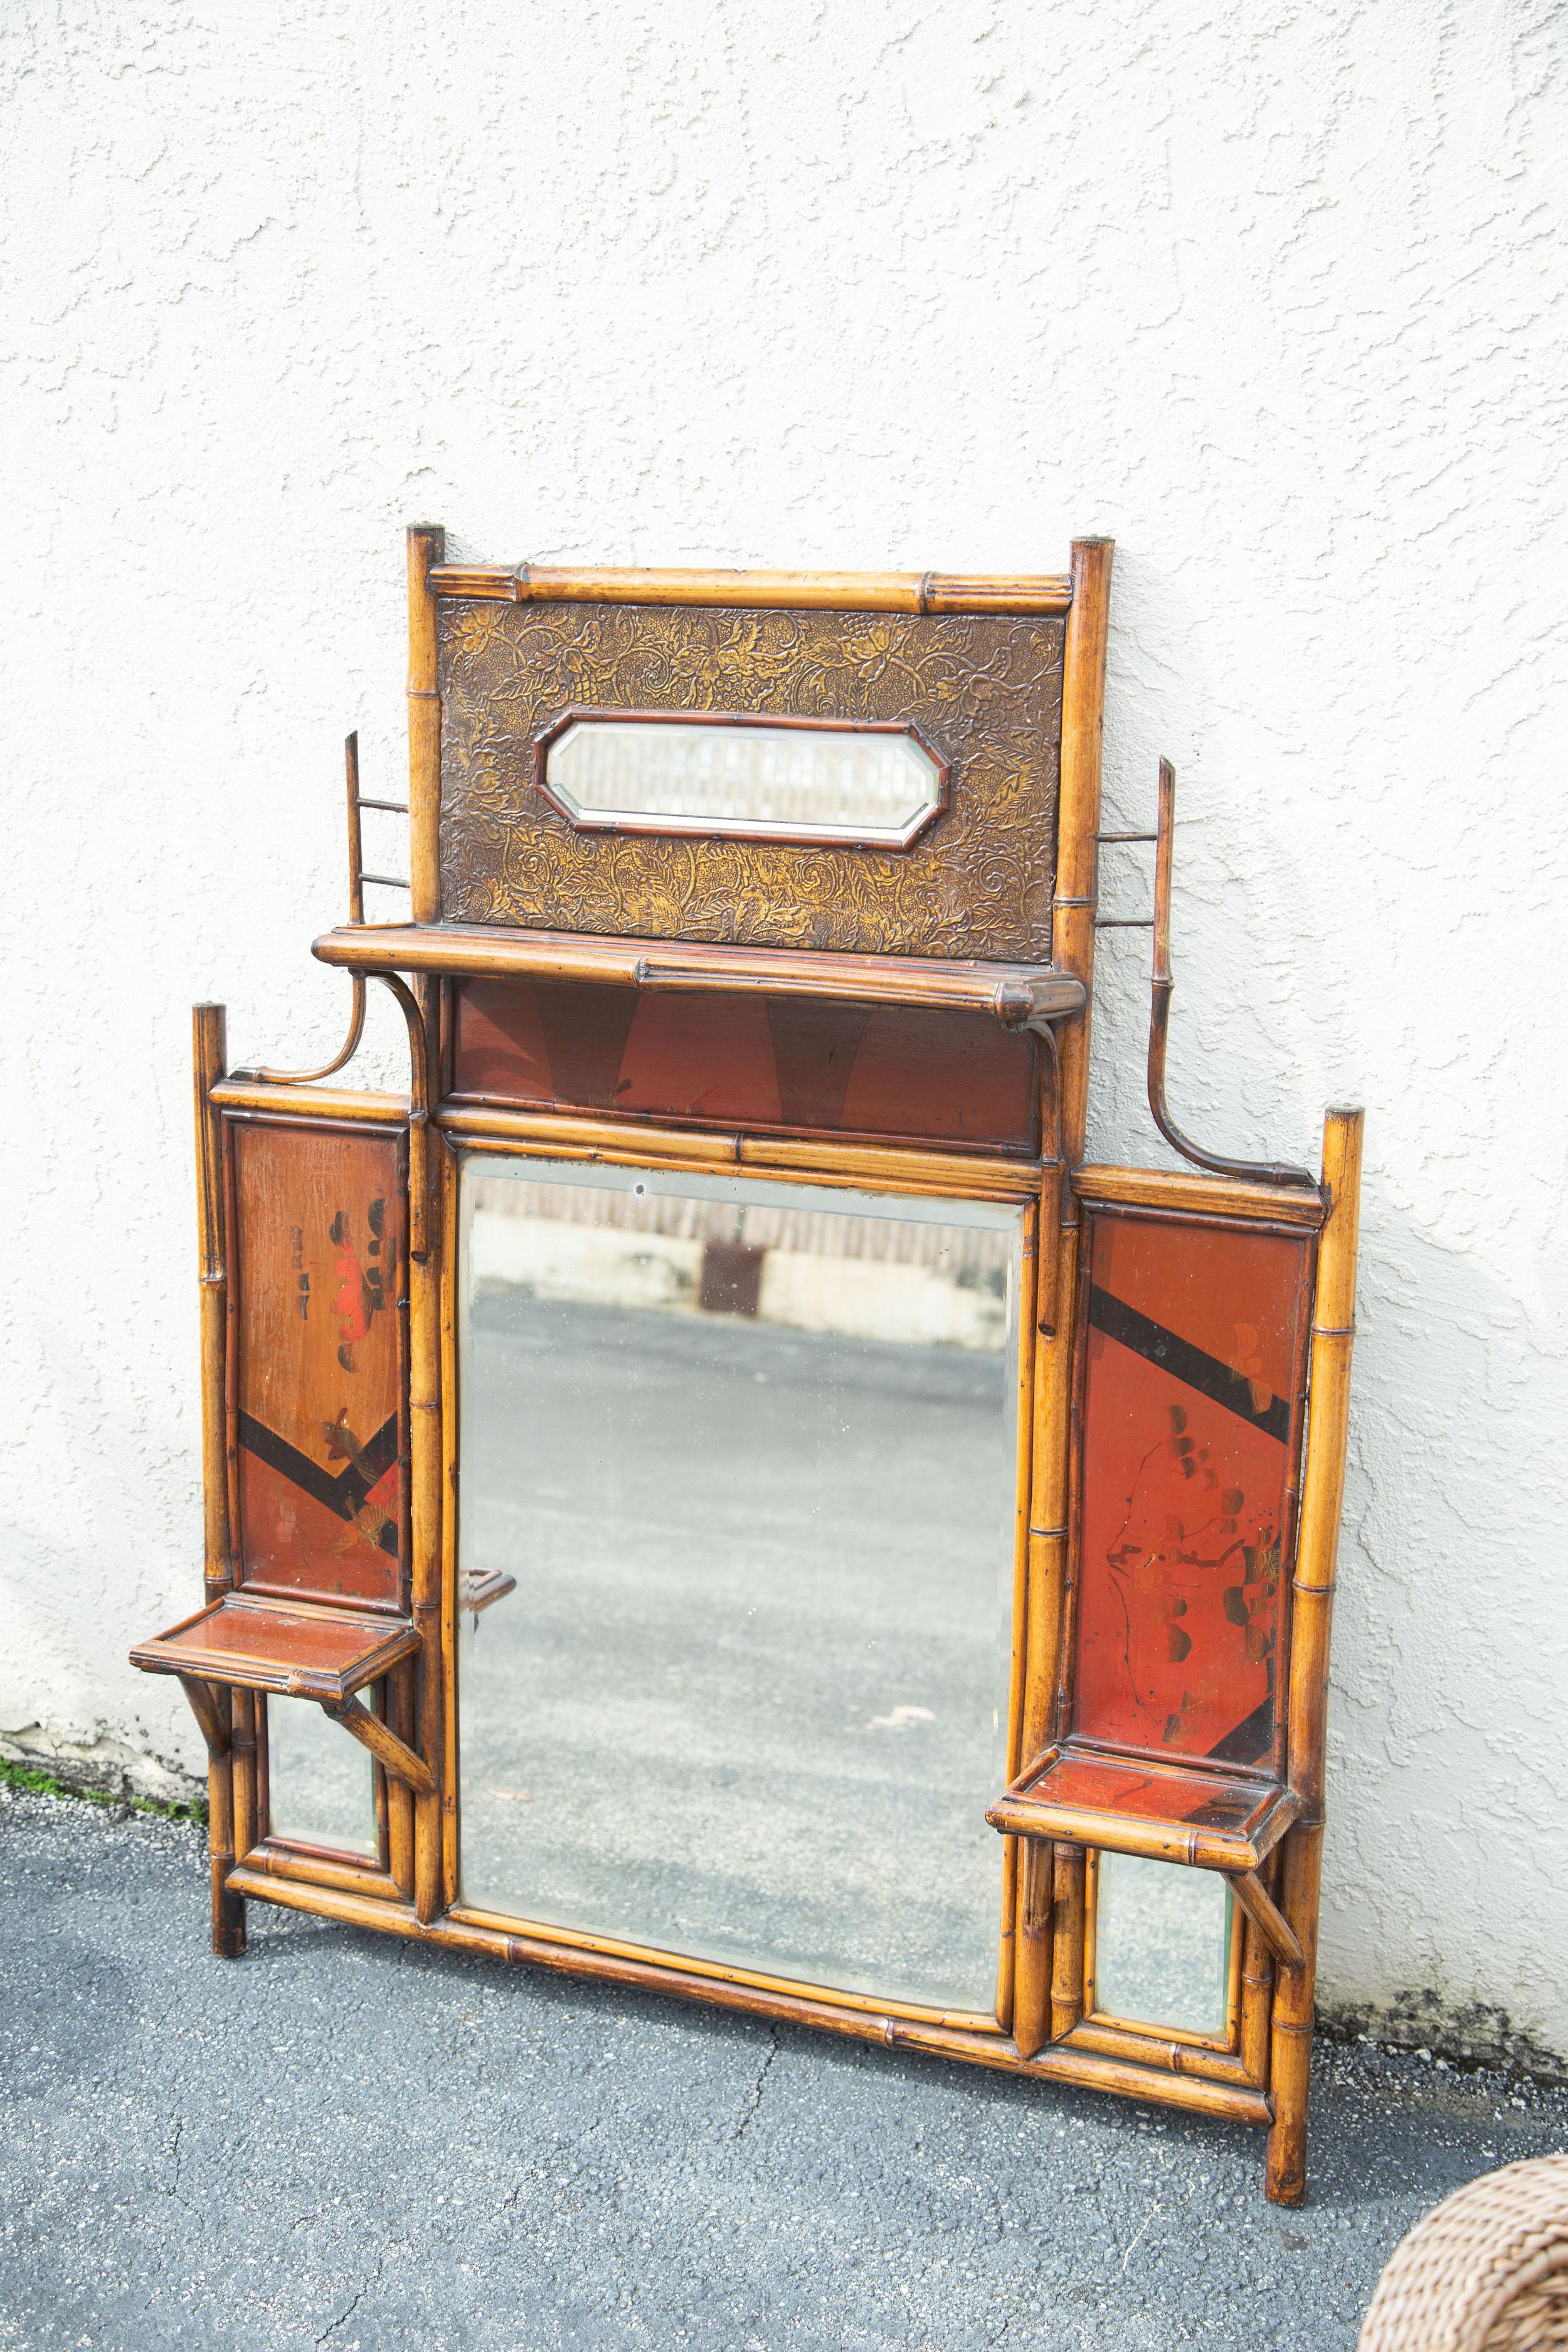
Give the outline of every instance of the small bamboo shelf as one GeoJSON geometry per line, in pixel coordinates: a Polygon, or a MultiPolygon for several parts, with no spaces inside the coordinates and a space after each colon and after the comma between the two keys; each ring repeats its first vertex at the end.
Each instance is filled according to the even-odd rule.
{"type": "Polygon", "coordinates": [[[232,1593],[133,1649],[131,1662],[142,1670],[339,1705],[421,1647],[421,1636],[408,1621],[358,1614],[339,1607],[310,1606],[232,1593]]]}

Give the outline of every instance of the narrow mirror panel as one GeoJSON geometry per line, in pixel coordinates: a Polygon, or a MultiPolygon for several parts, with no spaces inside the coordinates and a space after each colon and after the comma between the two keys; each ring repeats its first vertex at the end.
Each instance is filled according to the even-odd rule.
{"type": "Polygon", "coordinates": [[[374,1860],[379,1850],[374,1796],[374,1768],[365,1750],[312,1702],[273,1696],[268,1698],[268,1792],[271,1835],[374,1860]]]}
{"type": "Polygon", "coordinates": [[[942,804],[945,771],[907,728],[834,726],[818,722],[710,721],[693,714],[574,718],[542,751],[545,789],[575,826],[590,829],[637,828],[734,835],[850,839],[895,847],[905,845],[942,804]]]}
{"type": "Polygon", "coordinates": [[[462,1897],[478,1907],[795,1979],[984,2013],[994,1997],[1000,1855],[984,1821],[988,1776],[1003,1761],[1009,1633],[1021,1210],[955,1202],[880,1198],[836,1189],[471,1158],[462,1176],[460,1561],[469,1591],[488,1573],[516,1579],[516,1589],[461,1620],[462,1897]]]}
{"type": "Polygon", "coordinates": [[[1228,1889],[1217,1873],[1101,1851],[1098,1857],[1093,1999],[1095,2012],[1119,2021],[1182,2032],[1206,2040],[1223,2040],[1227,2031],[1233,1906],[1228,1889]]]}

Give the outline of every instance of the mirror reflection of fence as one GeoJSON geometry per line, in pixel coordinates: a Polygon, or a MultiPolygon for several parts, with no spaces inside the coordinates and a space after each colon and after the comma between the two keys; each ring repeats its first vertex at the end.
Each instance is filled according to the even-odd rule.
{"type": "Polygon", "coordinates": [[[837,728],[817,723],[713,722],[667,718],[575,718],[543,749],[542,776],[546,791],[574,824],[584,829],[637,828],[755,835],[838,836],[889,846],[905,845],[942,804],[945,770],[909,730],[901,728],[837,728]]]}
{"type": "Polygon", "coordinates": [[[990,2021],[1001,1860],[982,1837],[987,1779],[1003,1760],[1010,1608],[1021,1208],[634,1171],[485,1160],[465,1172],[460,1560],[516,1576],[517,1593],[462,1624],[462,1895],[481,1909],[784,1979],[911,2001],[990,2021]]]}
{"type": "Polygon", "coordinates": [[[478,1176],[472,1181],[471,1260],[479,1285],[512,1285],[541,1297],[568,1297],[652,1310],[739,1314],[769,1323],[905,1344],[999,1350],[1006,1344],[1013,1235],[983,1226],[910,1222],[903,1217],[853,1215],[759,1200],[742,1202],[567,1187],[478,1176]]]}
{"type": "Polygon", "coordinates": [[[1235,1906],[1222,1877],[1215,1872],[1187,1869],[1136,1856],[1103,1852],[1096,1855],[1092,1977],[1092,2010],[1102,2018],[1189,2036],[1224,2047],[1227,2042],[1233,1996],[1235,1906]]]}

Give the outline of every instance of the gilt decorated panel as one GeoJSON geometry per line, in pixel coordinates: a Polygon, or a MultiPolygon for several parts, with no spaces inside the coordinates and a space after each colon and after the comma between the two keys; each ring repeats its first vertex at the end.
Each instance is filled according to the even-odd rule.
{"type": "Polygon", "coordinates": [[[446,920],[704,942],[986,960],[1050,959],[1065,622],[1055,616],[884,614],[443,599],[440,607],[442,916],[446,920]],[[948,805],[906,849],[577,830],[537,785],[534,745],[571,710],[584,709],[756,714],[914,726],[950,772],[948,805]]]}

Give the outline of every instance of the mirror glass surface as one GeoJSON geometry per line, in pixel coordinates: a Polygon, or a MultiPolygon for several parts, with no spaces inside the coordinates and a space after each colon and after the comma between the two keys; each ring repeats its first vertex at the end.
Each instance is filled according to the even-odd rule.
{"type": "MultiPolygon", "coordinates": [[[[374,1859],[379,1851],[374,1793],[374,1767],[365,1749],[310,1701],[269,1696],[268,1701],[268,1801],[272,1835],[374,1859]]],[[[360,1696],[374,1708],[372,1692],[360,1696]]]]}
{"type": "Polygon", "coordinates": [[[1102,1852],[1098,1858],[1093,2006],[1100,2014],[1132,2022],[1172,2028],[1207,2039],[1223,2040],[1227,2029],[1233,1904],[1228,1890],[1216,1872],[1102,1852]]]}
{"type": "Polygon", "coordinates": [[[1021,1209],[762,1181],[468,1156],[463,1169],[460,1283],[460,1563],[465,1579],[515,1577],[515,1591],[461,1621],[459,1708],[462,1896],[472,1906],[803,1981],[984,2013],[994,2001],[1001,1848],[984,1814],[1005,1766],[1015,1486],[1021,1209]]]}
{"type": "Polygon", "coordinates": [[[574,720],[545,751],[545,782],[573,822],[588,827],[653,823],[658,829],[748,835],[803,834],[902,845],[942,803],[942,772],[932,758],[910,733],[805,725],[711,723],[647,719],[574,720]]]}

